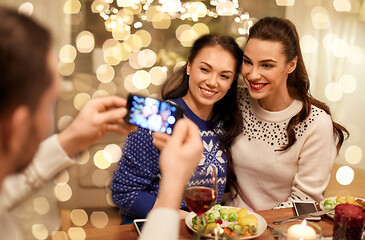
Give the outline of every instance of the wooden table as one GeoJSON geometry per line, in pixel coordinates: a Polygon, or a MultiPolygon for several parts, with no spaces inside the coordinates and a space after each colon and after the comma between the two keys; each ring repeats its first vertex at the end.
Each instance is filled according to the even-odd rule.
{"type": "MultiPolygon", "coordinates": [[[[138,239],[138,234],[135,229],[134,225],[120,225],[116,226],[111,226],[101,229],[92,228],[88,228],[84,229],[86,233],[86,239],[95,240],[105,239],[110,240],[134,240],[138,239]]],[[[266,222],[278,230],[278,225],[274,225],[272,222],[273,220],[291,217],[295,215],[293,208],[286,208],[282,209],[278,209],[259,211],[255,212],[265,218],[266,222]]],[[[324,237],[328,237],[332,236],[333,232],[333,220],[326,216],[322,216],[322,220],[317,223],[321,228],[324,237]]],[[[192,233],[186,226],[184,220],[181,220],[180,229],[180,233],[179,240],[192,240],[192,233]]],[[[271,240],[275,239],[272,235],[270,229],[266,229],[266,231],[260,236],[254,239],[263,240],[271,240]]]]}

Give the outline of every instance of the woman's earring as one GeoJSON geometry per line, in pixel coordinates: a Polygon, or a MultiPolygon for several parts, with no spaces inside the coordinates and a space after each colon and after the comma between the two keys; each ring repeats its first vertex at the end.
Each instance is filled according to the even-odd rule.
{"type": "Polygon", "coordinates": [[[187,76],[188,75],[191,73],[187,72],[187,76]]]}

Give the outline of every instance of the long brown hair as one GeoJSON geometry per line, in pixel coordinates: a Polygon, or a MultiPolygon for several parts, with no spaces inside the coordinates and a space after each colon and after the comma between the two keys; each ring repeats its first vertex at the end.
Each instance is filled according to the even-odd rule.
{"type": "MultiPolygon", "coordinates": [[[[280,42],[282,46],[283,51],[288,63],[296,57],[297,57],[297,65],[295,70],[288,75],[287,84],[290,96],[303,102],[303,106],[300,112],[291,118],[286,129],[288,136],[288,142],[281,150],[286,150],[294,144],[296,140],[294,128],[298,124],[303,121],[309,116],[311,109],[311,104],[323,110],[332,117],[329,107],[324,103],[314,98],[310,93],[310,84],[308,75],[304,63],[299,42],[299,37],[294,24],[290,20],[274,17],[265,17],[257,22],[250,30],[248,40],[252,38],[271,41],[280,42]]],[[[349,134],[346,128],[332,120],[334,134],[337,139],[337,152],[338,154],[345,138],[345,132],[348,138],[349,134]]]]}
{"type": "MultiPolygon", "coordinates": [[[[212,129],[218,122],[222,121],[223,123],[224,134],[219,135],[221,146],[226,155],[228,168],[227,175],[227,183],[232,185],[233,189],[238,189],[237,181],[234,181],[235,177],[230,149],[234,139],[242,132],[243,124],[242,115],[239,108],[237,88],[238,84],[238,77],[241,71],[243,59],[243,52],[235,41],[233,37],[225,35],[208,34],[202,36],[194,42],[187,61],[192,62],[198,54],[204,47],[211,46],[219,46],[230,53],[236,60],[235,72],[233,82],[230,88],[222,99],[215,103],[213,107],[213,111],[211,119],[212,129]]],[[[181,98],[187,94],[189,89],[189,77],[187,74],[187,63],[185,65],[167,80],[162,89],[162,98],[165,99],[181,98]]]]}

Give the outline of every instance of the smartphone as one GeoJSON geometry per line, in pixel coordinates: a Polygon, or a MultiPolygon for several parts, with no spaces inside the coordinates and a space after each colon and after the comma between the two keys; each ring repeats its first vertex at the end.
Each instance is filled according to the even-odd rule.
{"type": "Polygon", "coordinates": [[[174,126],[177,120],[183,117],[183,108],[179,106],[172,103],[167,102],[158,100],[153,98],[130,94],[127,100],[127,105],[128,113],[125,119],[126,122],[135,125],[148,129],[152,131],[161,132],[171,134],[174,126]]]}
{"type": "Polygon", "coordinates": [[[147,220],[148,219],[136,219],[133,221],[134,226],[135,226],[136,230],[140,236],[142,229],[142,228],[144,224],[147,220]]]}
{"type": "MultiPolygon", "coordinates": [[[[295,208],[296,215],[306,214],[308,213],[317,212],[318,210],[315,203],[313,202],[293,202],[294,210],[295,208]]],[[[321,219],[320,215],[315,217],[308,217],[305,219],[315,221],[320,221],[321,219]]]]}

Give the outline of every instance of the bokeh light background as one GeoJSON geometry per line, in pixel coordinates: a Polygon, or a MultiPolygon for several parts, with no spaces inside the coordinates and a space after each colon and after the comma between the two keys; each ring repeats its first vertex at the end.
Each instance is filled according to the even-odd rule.
{"type": "MultiPolygon", "coordinates": [[[[340,185],[350,185],[356,178],[354,169],[365,169],[365,163],[363,156],[365,145],[361,137],[365,130],[361,121],[364,116],[363,109],[364,99],[362,95],[364,88],[361,71],[364,66],[364,56],[365,46],[360,43],[365,34],[365,8],[360,0],[297,1],[293,0],[222,0],[200,1],[156,0],[88,0],[32,1],[16,0],[11,3],[0,0],[0,4],[11,6],[26,14],[33,16],[49,27],[55,35],[55,49],[59,61],[57,70],[64,78],[63,86],[57,106],[54,130],[59,131],[65,128],[88,101],[94,98],[110,95],[118,95],[124,97],[131,92],[159,98],[161,86],[169,75],[184,64],[189,48],[197,37],[207,33],[220,33],[232,35],[243,48],[249,29],[259,18],[269,15],[289,18],[297,25],[303,53],[311,80],[313,95],[330,105],[335,119],[345,125],[352,135],[345,144],[335,163],[342,165],[333,176],[340,185]],[[339,18],[347,19],[343,27],[335,27],[339,18]],[[58,24],[50,24],[49,18],[58,18],[58,24]],[[349,29],[345,24],[357,24],[349,29]]],[[[113,172],[122,154],[121,147],[125,138],[113,134],[109,134],[77,158],[77,165],[63,172],[19,209],[14,211],[15,216],[24,215],[24,208],[31,217],[39,216],[39,221],[29,225],[23,224],[23,231],[27,233],[27,239],[85,239],[86,235],[83,229],[88,226],[102,228],[110,224],[108,207],[113,207],[109,187],[113,172]],[[61,208],[62,219],[66,217],[70,222],[61,221],[58,208],[61,208]],[[61,231],[54,231],[59,225],[63,225],[61,231]],[[41,219],[52,219],[52,224],[41,219]]]]}

